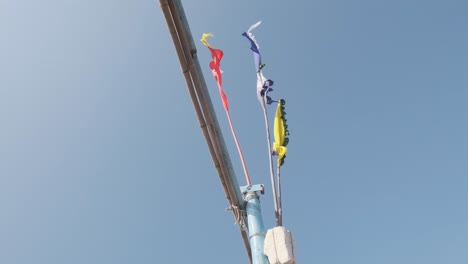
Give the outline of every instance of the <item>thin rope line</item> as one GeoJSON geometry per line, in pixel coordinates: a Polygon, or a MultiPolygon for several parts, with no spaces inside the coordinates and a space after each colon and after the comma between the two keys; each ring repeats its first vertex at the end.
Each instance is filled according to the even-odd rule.
{"type": "Polygon", "coordinates": [[[246,180],[247,184],[247,185],[251,185],[251,182],[247,168],[242,150],[237,138],[232,122],[229,110],[225,109],[226,114],[228,119],[228,121],[231,131],[233,137],[238,151],[239,157],[240,155],[241,162],[246,180]]]}

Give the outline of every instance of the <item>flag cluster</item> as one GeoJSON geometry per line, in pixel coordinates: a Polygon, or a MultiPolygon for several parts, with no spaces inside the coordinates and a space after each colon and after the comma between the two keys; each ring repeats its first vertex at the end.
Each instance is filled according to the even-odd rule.
{"type": "Polygon", "coordinates": [[[263,72],[263,68],[266,66],[262,62],[259,46],[252,32],[256,28],[262,23],[259,21],[251,26],[247,31],[241,34],[249,40],[251,46],[250,48],[253,52],[255,66],[257,77],[257,96],[262,106],[265,107],[265,103],[269,105],[274,102],[278,102],[277,108],[274,121],[274,133],[275,141],[273,144],[273,148],[272,155],[278,156],[278,168],[284,164],[284,160],[287,150],[286,146],[289,141],[289,132],[287,128],[284,108],[285,100],[281,99],[278,101],[273,100],[268,94],[269,92],[273,91],[272,87],[274,83],[273,81],[264,77],[263,72]]]}
{"type": "MultiPolygon", "coordinates": [[[[257,96],[262,108],[265,121],[266,133],[270,170],[276,221],[277,226],[282,224],[281,186],[280,179],[280,168],[284,163],[288,149],[287,146],[289,142],[289,133],[287,124],[284,99],[274,100],[270,97],[269,93],[273,91],[272,87],[274,83],[271,79],[266,78],[263,73],[265,66],[263,62],[258,44],[252,31],[262,23],[259,21],[251,26],[247,31],[241,34],[250,42],[250,48],[253,53],[255,68],[257,77],[256,92],[257,96]],[[277,102],[277,106],[274,119],[274,141],[272,145],[270,135],[270,129],[268,119],[267,105],[271,105],[273,102],[277,102]],[[277,185],[274,176],[274,163],[273,156],[277,155],[277,171],[276,175],[277,181],[277,185]]],[[[216,49],[208,43],[207,38],[214,36],[209,33],[202,34],[201,42],[209,49],[212,59],[209,64],[209,66],[216,81],[222,102],[226,113],[233,137],[237,147],[246,178],[247,185],[251,185],[251,183],[240,145],[238,142],[229,111],[229,103],[226,95],[223,89],[221,63],[224,54],[222,50],[216,49]]]]}

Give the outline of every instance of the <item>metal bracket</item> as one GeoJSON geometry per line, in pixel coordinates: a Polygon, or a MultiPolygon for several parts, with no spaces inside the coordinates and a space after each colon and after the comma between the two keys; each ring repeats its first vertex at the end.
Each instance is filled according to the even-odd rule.
{"type": "Polygon", "coordinates": [[[261,194],[264,194],[264,185],[262,184],[256,184],[252,185],[242,186],[240,187],[241,193],[246,194],[248,192],[255,192],[260,191],[261,194]]]}

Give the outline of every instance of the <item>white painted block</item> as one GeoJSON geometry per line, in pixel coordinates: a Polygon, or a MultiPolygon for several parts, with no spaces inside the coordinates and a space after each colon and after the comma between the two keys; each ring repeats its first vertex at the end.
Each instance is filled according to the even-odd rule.
{"type": "Polygon", "coordinates": [[[264,247],[264,253],[268,258],[270,264],[295,264],[294,248],[292,235],[291,232],[282,226],[278,226],[268,230],[265,238],[264,247]]]}

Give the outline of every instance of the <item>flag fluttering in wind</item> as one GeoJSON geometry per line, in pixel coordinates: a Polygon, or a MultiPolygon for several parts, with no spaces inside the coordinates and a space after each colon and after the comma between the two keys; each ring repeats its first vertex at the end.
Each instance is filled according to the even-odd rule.
{"type": "Polygon", "coordinates": [[[286,120],[285,115],[286,115],[285,110],[285,99],[280,99],[277,106],[275,115],[274,124],[274,136],[275,140],[273,144],[273,153],[278,157],[277,166],[279,167],[284,164],[284,158],[286,157],[287,147],[286,147],[289,141],[289,132],[287,128],[286,120]]]}
{"type": "Polygon", "coordinates": [[[221,59],[222,59],[224,54],[222,50],[213,48],[207,41],[206,39],[209,37],[214,36],[210,33],[204,33],[201,40],[204,45],[207,46],[210,51],[212,56],[212,60],[209,65],[209,66],[212,71],[212,73],[217,83],[222,102],[225,110],[229,110],[229,103],[226,95],[222,87],[222,71],[220,68],[221,59]]]}
{"type": "Polygon", "coordinates": [[[247,31],[242,34],[244,36],[249,40],[251,45],[251,49],[254,53],[254,61],[257,73],[258,72],[264,67],[264,66],[261,61],[261,56],[259,50],[259,46],[256,41],[254,35],[252,34],[252,30],[259,26],[261,23],[261,21],[259,21],[251,26],[247,31]]]}
{"type": "Polygon", "coordinates": [[[261,24],[261,20],[251,26],[247,31],[242,34],[244,36],[248,39],[251,45],[251,49],[253,52],[255,67],[257,74],[257,98],[263,106],[265,98],[267,104],[271,104],[274,100],[273,101],[269,95],[268,97],[268,92],[273,91],[272,87],[274,83],[272,80],[268,79],[263,75],[262,70],[265,66],[262,62],[258,44],[252,32],[252,31],[261,24]]]}
{"type": "Polygon", "coordinates": [[[247,168],[241,148],[237,138],[230,114],[229,109],[229,103],[226,95],[223,89],[222,76],[222,71],[220,67],[221,63],[221,58],[222,60],[224,54],[222,50],[216,49],[208,43],[207,38],[214,35],[210,33],[205,33],[202,35],[201,42],[211,51],[212,60],[209,64],[209,66],[215,79],[217,83],[220,95],[228,120],[232,135],[236,145],[244,172],[246,180],[248,185],[251,185],[251,183],[247,168]]]}

